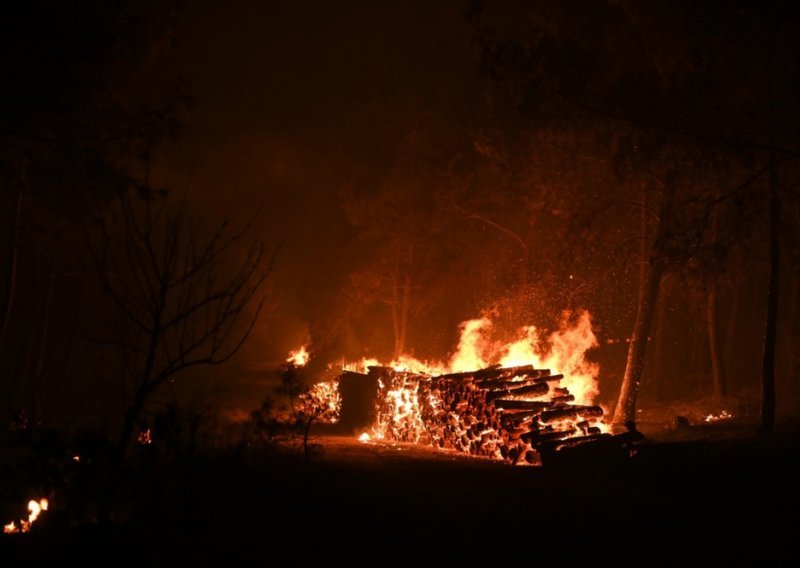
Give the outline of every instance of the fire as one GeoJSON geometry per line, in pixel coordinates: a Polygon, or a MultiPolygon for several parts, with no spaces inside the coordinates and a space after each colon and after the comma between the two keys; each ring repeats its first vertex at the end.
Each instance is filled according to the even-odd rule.
{"type": "MultiPolygon", "coordinates": [[[[137,442],[141,445],[149,445],[152,443],[151,430],[148,428],[138,434],[137,438],[137,442]]],[[[80,460],[75,460],[78,461],[80,460]]]]}
{"type": "Polygon", "coordinates": [[[306,365],[310,359],[310,355],[307,349],[307,345],[304,345],[299,348],[295,350],[290,351],[288,358],[287,357],[286,362],[298,367],[302,367],[306,365]]]}
{"type": "Polygon", "coordinates": [[[732,414],[726,410],[722,410],[720,414],[716,415],[712,414],[707,415],[704,419],[704,422],[708,423],[721,421],[726,420],[733,418],[732,414]]]}
{"type": "Polygon", "coordinates": [[[334,423],[338,422],[341,405],[338,380],[332,380],[317,383],[311,387],[308,391],[300,395],[300,408],[301,412],[313,417],[320,422],[329,423],[334,423]]]}
{"type": "Polygon", "coordinates": [[[47,511],[49,506],[49,502],[47,498],[43,498],[38,501],[34,500],[30,500],[27,507],[29,514],[27,520],[20,520],[19,528],[14,521],[13,521],[3,526],[3,532],[7,534],[24,533],[29,532],[32,525],[39,517],[43,511],[47,511]]]}
{"type": "Polygon", "coordinates": [[[380,376],[376,418],[370,434],[359,435],[359,442],[373,439],[428,444],[511,461],[517,464],[521,458],[530,463],[536,462],[538,449],[547,441],[557,443],[573,436],[577,442],[608,434],[609,426],[599,419],[605,411],[592,404],[598,393],[597,377],[600,367],[586,358],[586,353],[599,345],[592,329],[590,313],[565,313],[557,330],[547,335],[533,326],[524,327],[508,342],[497,341],[492,338],[493,322],[487,317],[465,321],[460,325],[461,334],[456,350],[446,363],[421,361],[407,355],[382,366],[373,358],[345,366],[345,370],[365,373],[371,368],[380,376]]]}
{"type": "Polygon", "coordinates": [[[366,432],[362,432],[358,437],[358,441],[362,443],[368,443],[371,439],[370,434],[366,432]]]}

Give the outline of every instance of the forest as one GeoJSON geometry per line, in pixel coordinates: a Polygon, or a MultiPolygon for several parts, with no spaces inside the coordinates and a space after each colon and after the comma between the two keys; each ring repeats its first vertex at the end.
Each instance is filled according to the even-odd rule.
{"type": "Polygon", "coordinates": [[[607,556],[620,535],[640,530],[642,547],[675,543],[719,559],[736,552],[725,543],[698,537],[709,525],[778,554],[787,527],[779,513],[795,510],[800,389],[800,8],[792,2],[630,0],[385,2],[219,2],[34,0],[8,6],[0,20],[0,344],[0,549],[47,566],[67,551],[99,564],[140,542],[129,561],[145,566],[175,559],[250,558],[297,561],[303,554],[280,544],[296,536],[366,555],[359,533],[376,547],[406,542],[449,559],[466,552],[457,542],[481,535],[480,553],[513,540],[512,554],[557,558],[573,538],[607,556]]]}

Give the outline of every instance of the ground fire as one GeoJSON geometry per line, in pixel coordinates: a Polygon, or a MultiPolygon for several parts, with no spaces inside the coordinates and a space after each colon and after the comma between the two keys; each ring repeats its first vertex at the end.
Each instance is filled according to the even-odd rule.
{"type": "Polygon", "coordinates": [[[27,507],[29,514],[27,520],[24,519],[20,520],[18,525],[13,521],[3,526],[3,533],[8,534],[25,533],[30,531],[32,525],[39,517],[43,511],[47,511],[49,507],[49,501],[45,498],[38,500],[30,500],[27,507]]]}
{"type": "Polygon", "coordinates": [[[566,448],[605,440],[624,445],[638,438],[633,432],[613,437],[604,418],[605,410],[596,404],[598,366],[586,359],[586,352],[597,346],[589,313],[565,314],[560,330],[544,337],[533,327],[525,327],[516,341],[502,343],[492,342],[489,333],[493,324],[487,317],[462,323],[458,349],[447,363],[426,363],[407,356],[387,365],[381,365],[374,359],[367,359],[346,368],[337,380],[319,383],[312,388],[313,396],[306,399],[309,404],[328,408],[327,416],[337,420],[341,403],[340,384],[349,384],[348,390],[375,390],[367,396],[373,408],[370,427],[359,434],[359,442],[378,441],[426,444],[445,450],[454,450],[472,455],[503,460],[513,464],[539,464],[543,457],[566,448]]]}

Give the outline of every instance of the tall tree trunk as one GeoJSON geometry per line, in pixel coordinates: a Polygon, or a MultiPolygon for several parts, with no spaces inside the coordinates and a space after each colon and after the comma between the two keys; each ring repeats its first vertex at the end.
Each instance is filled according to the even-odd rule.
{"type": "MultiPolygon", "coordinates": [[[[727,396],[727,384],[721,359],[717,322],[717,274],[710,274],[707,279],[706,286],[706,314],[707,332],[709,344],[709,355],[712,375],[713,393],[714,400],[718,402],[727,396]]],[[[718,213],[716,208],[712,210],[710,238],[712,246],[716,245],[718,238],[718,213]]],[[[719,198],[719,192],[715,192],[714,197],[719,198]]]]}
{"type": "MultiPolygon", "coordinates": [[[[759,431],[762,435],[770,435],[774,432],[775,412],[775,364],[780,278],[780,235],[781,209],[779,189],[778,168],[775,149],[775,118],[773,53],[774,49],[772,33],[768,33],[766,51],[766,81],[768,104],[767,124],[768,128],[769,167],[768,183],[769,187],[769,268],[767,302],[762,359],[761,420],[759,431]]],[[[768,31],[772,32],[775,28],[774,6],[770,2],[767,6],[768,12],[768,31]]]]}
{"type": "Polygon", "coordinates": [[[45,385],[44,384],[44,362],[47,355],[47,350],[50,322],[50,314],[54,290],[55,272],[55,261],[53,258],[51,262],[45,299],[42,327],[41,334],[33,378],[34,384],[34,414],[37,421],[41,420],[43,413],[43,405],[45,385]]]}
{"type": "Polygon", "coordinates": [[[666,327],[665,323],[666,317],[666,304],[668,297],[668,289],[669,276],[665,276],[662,280],[661,286],[661,290],[658,297],[655,318],[656,329],[654,335],[654,355],[652,362],[655,366],[652,375],[652,379],[654,383],[653,390],[659,398],[662,395],[666,361],[664,355],[664,336],[666,327]]]}
{"type": "Polygon", "coordinates": [[[762,359],[761,413],[760,433],[768,435],[774,431],[775,413],[775,362],[777,331],[780,267],[780,228],[781,216],[777,166],[774,154],[774,150],[770,147],[769,193],[770,203],[769,227],[770,231],[769,246],[769,268],[767,302],[767,312],[765,324],[762,359]]]}
{"type": "Polygon", "coordinates": [[[392,306],[391,305],[394,336],[394,350],[393,355],[396,360],[405,353],[411,297],[411,286],[414,249],[412,244],[398,246],[397,255],[393,277],[392,306]]]}
{"type": "Polygon", "coordinates": [[[5,278],[4,294],[0,308],[0,351],[4,345],[10,318],[10,313],[14,302],[16,286],[20,233],[21,216],[23,199],[23,193],[22,182],[17,192],[10,227],[10,235],[8,256],[4,270],[5,278]]]}
{"type": "Polygon", "coordinates": [[[715,282],[709,282],[707,287],[706,302],[707,328],[709,344],[709,350],[713,384],[713,397],[715,401],[720,401],[727,396],[727,386],[722,367],[719,345],[717,323],[717,288],[715,282]]]}
{"type": "Polygon", "coordinates": [[[613,420],[616,425],[636,421],[636,402],[643,372],[647,345],[652,322],[659,294],[660,285],[664,270],[664,243],[670,229],[672,211],[674,202],[674,189],[668,186],[662,199],[656,234],[651,250],[646,272],[644,284],[640,289],[636,319],[629,346],[625,372],[613,420]]]}

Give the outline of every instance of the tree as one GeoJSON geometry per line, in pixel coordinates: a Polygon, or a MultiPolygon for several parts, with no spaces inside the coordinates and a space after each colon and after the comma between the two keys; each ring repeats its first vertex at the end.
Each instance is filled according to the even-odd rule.
{"type": "Polygon", "coordinates": [[[135,427],[148,400],[161,387],[192,367],[223,364],[232,358],[247,339],[260,313],[264,300],[255,297],[271,268],[274,256],[266,264],[263,244],[251,244],[243,253],[240,249],[247,231],[231,232],[226,222],[209,231],[189,217],[183,205],[171,210],[167,200],[150,194],[140,198],[121,197],[114,213],[96,226],[84,225],[84,233],[103,287],[114,307],[113,332],[110,342],[116,349],[120,360],[119,371],[125,381],[129,398],[117,444],[118,450],[124,451],[132,439],[135,427]]]}
{"type": "MultiPolygon", "coordinates": [[[[52,367],[65,383],[69,364],[56,364],[56,354],[64,360],[72,350],[59,347],[75,341],[76,327],[63,325],[63,312],[80,302],[86,253],[81,246],[80,219],[109,205],[134,176],[127,165],[150,154],[161,141],[176,134],[179,126],[178,111],[185,99],[176,80],[173,85],[145,79],[148,69],[171,48],[177,4],[172,0],[155,0],[151,2],[106,2],[102,0],[84,0],[68,4],[33,0],[8,7],[0,21],[0,72],[5,87],[0,94],[0,220],[3,229],[0,238],[0,388],[19,393],[34,391],[37,400],[48,390],[34,383],[52,367]],[[53,287],[40,287],[30,276],[37,272],[40,255],[58,266],[55,299],[49,295],[53,287]],[[38,316],[28,306],[47,305],[41,326],[45,333],[41,341],[31,340],[38,316]]],[[[30,396],[5,396],[2,410],[15,413],[31,404],[30,396]]]]}
{"type": "MultiPolygon", "coordinates": [[[[796,97],[798,72],[796,59],[797,11],[793,5],[778,1],[768,10],[753,2],[733,11],[721,3],[701,7],[688,3],[664,5],[633,2],[579,2],[583,18],[573,18],[575,4],[537,4],[523,17],[506,18],[475,2],[469,14],[476,29],[487,71],[505,89],[507,101],[519,108],[526,128],[545,133],[587,133],[591,145],[618,164],[620,170],[658,180],[657,215],[640,294],[615,421],[635,420],[635,405],[662,275],[688,262],[707,242],[706,233],[716,216],[717,207],[744,192],[759,192],[759,183],[776,162],[776,152],[784,159],[799,155],[794,148],[798,122],[791,99],[796,97]],[[703,190],[698,185],[721,156],[728,161],[727,183],[737,174],[746,181],[703,190]],[[771,65],[781,71],[781,105],[769,100],[779,88],[769,89],[764,54],[781,57],[771,65]],[[775,108],[781,108],[781,135],[765,136],[765,123],[776,124],[775,108]],[[780,39],[780,48],[741,41],[745,37],[780,39]],[[773,7],[780,16],[780,29],[765,24],[773,7]]],[[[775,406],[770,391],[776,315],[778,239],[772,238],[772,273],[764,352],[765,408],[775,406]]],[[[714,318],[715,292],[709,294],[709,317],[714,318]]],[[[771,187],[777,188],[777,175],[770,174],[771,187]]],[[[722,391],[721,375],[717,365],[718,391],[722,391]]],[[[709,333],[715,337],[713,319],[709,319],[709,333]]],[[[710,345],[716,350],[716,337],[710,345]]]]}

